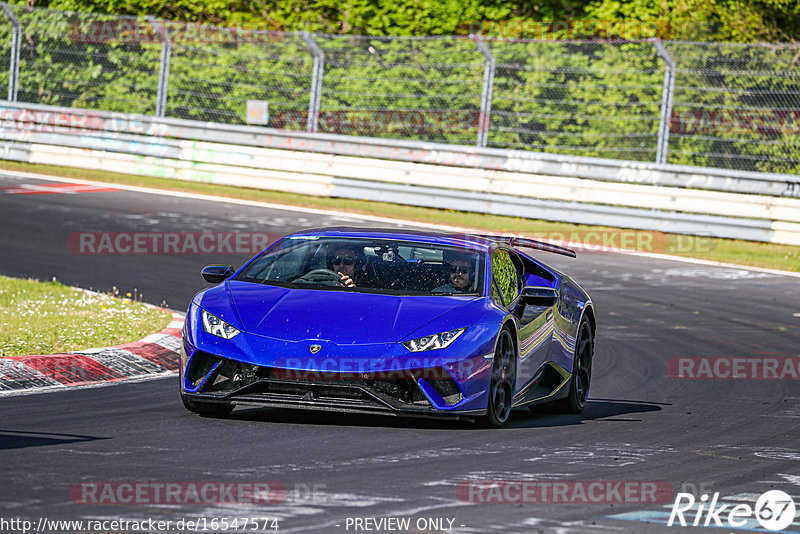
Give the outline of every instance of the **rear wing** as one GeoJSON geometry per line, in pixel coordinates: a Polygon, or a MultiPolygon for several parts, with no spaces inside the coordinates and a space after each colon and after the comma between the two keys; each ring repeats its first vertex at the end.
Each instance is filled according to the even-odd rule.
{"type": "Polygon", "coordinates": [[[527,248],[549,252],[575,258],[577,256],[575,251],[570,249],[549,243],[532,239],[522,238],[511,236],[497,236],[478,234],[469,234],[474,236],[504,243],[515,248],[527,248]]]}

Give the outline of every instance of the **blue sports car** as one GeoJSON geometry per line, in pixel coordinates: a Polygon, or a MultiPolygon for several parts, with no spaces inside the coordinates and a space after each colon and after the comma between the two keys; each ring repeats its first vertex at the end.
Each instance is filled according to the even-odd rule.
{"type": "Polygon", "coordinates": [[[570,278],[522,251],[531,249],[575,256],[573,251],[547,243],[520,238],[425,232],[396,229],[325,228],[302,231],[281,238],[237,270],[225,265],[208,266],[201,272],[206,281],[217,284],[198,293],[192,300],[185,323],[180,371],[180,392],[184,407],[195,413],[226,416],[237,404],[289,408],[478,419],[489,426],[503,426],[513,408],[550,403],[563,412],[578,413],[584,408],[590,383],[596,323],[592,302],[586,292],[570,278]]]}

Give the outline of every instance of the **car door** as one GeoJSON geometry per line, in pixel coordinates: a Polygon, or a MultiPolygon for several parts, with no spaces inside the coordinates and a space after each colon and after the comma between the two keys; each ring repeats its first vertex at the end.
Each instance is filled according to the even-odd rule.
{"type": "Polygon", "coordinates": [[[522,395],[529,390],[536,373],[548,359],[553,325],[553,308],[524,304],[520,298],[521,289],[525,284],[525,277],[523,263],[513,250],[499,249],[494,252],[492,259],[492,294],[495,301],[513,315],[517,326],[518,344],[517,378],[515,390],[516,395],[522,395]]]}

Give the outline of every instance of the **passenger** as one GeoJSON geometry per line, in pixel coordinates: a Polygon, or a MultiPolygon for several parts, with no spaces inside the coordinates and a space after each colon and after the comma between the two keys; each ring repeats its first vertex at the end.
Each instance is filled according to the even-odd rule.
{"type": "Polygon", "coordinates": [[[462,293],[473,292],[474,265],[470,255],[454,251],[446,250],[443,254],[443,262],[446,272],[449,274],[450,282],[433,289],[434,293],[440,292],[447,293],[462,293]]]}

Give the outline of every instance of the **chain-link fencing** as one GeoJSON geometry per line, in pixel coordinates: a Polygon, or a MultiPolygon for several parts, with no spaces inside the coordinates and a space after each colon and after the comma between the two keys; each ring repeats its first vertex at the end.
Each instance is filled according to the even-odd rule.
{"type": "MultiPolygon", "coordinates": [[[[18,54],[19,59],[16,100],[25,102],[105,110],[152,114],[155,110],[161,44],[133,39],[123,41],[110,39],[100,31],[123,28],[138,24],[149,24],[135,18],[26,8],[21,6],[7,6],[6,14],[15,17],[21,32],[18,54]]],[[[13,27],[9,24],[2,27],[1,43],[12,42],[13,27]]],[[[14,51],[10,46],[5,57],[13,55],[14,51]]],[[[7,88],[11,76],[4,81],[7,88]]]]}
{"type": "Polygon", "coordinates": [[[489,146],[633,160],[655,161],[664,67],[651,43],[527,41],[493,41],[490,47],[498,63],[495,79],[489,134],[489,146]]]}
{"type": "Polygon", "coordinates": [[[800,44],[734,44],[660,41],[568,41],[518,40],[474,37],[387,37],[271,32],[241,27],[225,27],[0,5],[0,73],[0,93],[15,101],[135,113],[235,124],[260,124],[282,129],[463,144],[574,155],[800,174],[800,44]],[[258,116],[248,115],[248,104],[257,104],[258,116]]]}
{"type": "Polygon", "coordinates": [[[215,42],[217,38],[209,38],[210,42],[192,41],[175,29],[169,33],[172,37],[165,116],[237,124],[246,123],[247,100],[258,100],[268,102],[272,125],[276,126],[280,117],[303,117],[298,123],[281,124],[276,127],[295,129],[305,129],[309,103],[309,88],[312,82],[312,58],[301,35],[253,31],[242,31],[230,35],[230,39],[223,42],[215,42]]]}
{"type": "Polygon", "coordinates": [[[675,87],[670,123],[669,162],[757,171],[800,173],[800,45],[734,44],[671,42],[665,45],[676,64],[675,87]]]}
{"type": "Polygon", "coordinates": [[[380,37],[324,35],[313,37],[326,57],[322,81],[319,132],[380,137],[390,137],[446,143],[474,144],[477,136],[484,65],[484,59],[471,39],[440,38],[380,37]]]}

